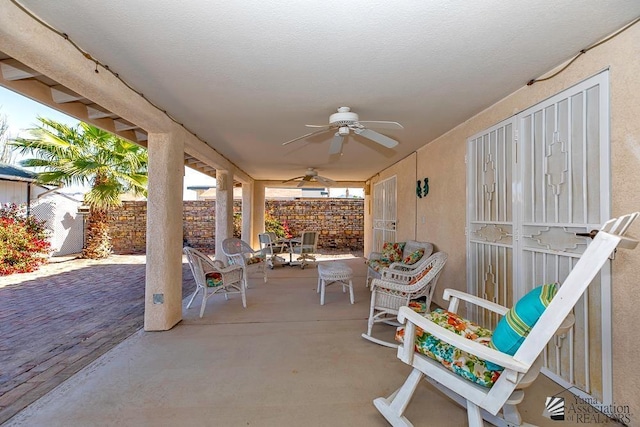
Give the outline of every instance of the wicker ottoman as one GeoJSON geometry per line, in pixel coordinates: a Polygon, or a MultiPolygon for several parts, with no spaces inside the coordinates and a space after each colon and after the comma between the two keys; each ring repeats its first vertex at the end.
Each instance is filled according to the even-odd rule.
{"type": "Polygon", "coordinates": [[[325,288],[331,284],[336,283],[341,283],[344,292],[346,292],[346,287],[348,287],[350,292],[350,301],[352,305],[354,302],[354,297],[352,281],[352,277],[353,273],[351,268],[343,262],[332,262],[318,263],[318,274],[319,274],[317,290],[321,295],[320,300],[321,305],[324,305],[325,288]]]}

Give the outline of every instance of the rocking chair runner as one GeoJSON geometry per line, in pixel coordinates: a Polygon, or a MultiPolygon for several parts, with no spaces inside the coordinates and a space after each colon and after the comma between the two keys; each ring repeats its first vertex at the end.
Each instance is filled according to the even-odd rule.
{"type": "MultiPolygon", "coordinates": [[[[424,377],[441,391],[467,408],[469,426],[483,426],[483,418],[497,425],[520,425],[522,421],[516,406],[525,397],[522,389],[534,381],[541,367],[539,356],[548,343],[558,331],[570,327],[571,310],[617,246],[629,249],[635,248],[638,242],[624,236],[630,225],[640,214],[638,212],[607,221],[583,254],[513,356],[509,355],[456,334],[405,307],[400,308],[398,318],[401,323],[405,323],[403,344],[398,348],[398,358],[414,368],[403,385],[387,398],[380,397],[374,400],[374,405],[393,426],[412,426],[410,422],[403,414],[411,399],[420,380],[424,377]],[[415,340],[417,328],[447,344],[478,358],[505,368],[490,388],[478,385],[446,368],[440,362],[415,352],[415,340]]],[[[462,292],[446,289],[444,295],[445,299],[451,299],[448,311],[456,313],[460,300],[464,300],[503,315],[508,311],[505,307],[462,292]]]]}

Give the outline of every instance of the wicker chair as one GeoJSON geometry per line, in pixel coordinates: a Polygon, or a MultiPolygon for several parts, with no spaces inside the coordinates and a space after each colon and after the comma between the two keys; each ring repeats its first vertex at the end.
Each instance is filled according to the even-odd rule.
{"type": "Polygon", "coordinates": [[[264,256],[260,250],[254,251],[249,244],[237,238],[227,238],[222,243],[222,252],[228,257],[230,265],[240,265],[243,269],[243,280],[246,288],[248,288],[248,276],[250,273],[257,272],[261,274],[265,283],[267,282],[266,266],[267,264],[264,256]]]}
{"type": "Polygon", "coordinates": [[[409,271],[420,269],[422,265],[433,252],[433,244],[426,242],[421,242],[410,240],[405,243],[402,255],[402,259],[406,258],[413,252],[419,249],[424,249],[424,254],[420,260],[413,264],[405,264],[402,262],[384,263],[382,252],[371,252],[367,261],[367,276],[366,285],[369,286],[372,280],[381,278],[385,268],[409,271]]]}
{"type": "Polygon", "coordinates": [[[397,344],[381,340],[372,336],[372,329],[375,323],[384,323],[395,326],[400,326],[396,318],[401,306],[415,306],[421,311],[429,311],[432,298],[439,276],[449,256],[443,252],[437,252],[421,263],[419,268],[409,271],[390,269],[384,269],[380,279],[373,279],[371,283],[371,301],[367,332],[361,336],[378,344],[390,347],[397,347],[397,344]],[[426,297],[424,302],[411,302],[422,297],[426,297]]]}
{"type": "Polygon", "coordinates": [[[208,256],[197,250],[186,246],[183,251],[187,257],[188,262],[196,283],[196,288],[187,305],[187,309],[190,308],[197,294],[202,290],[202,302],[199,317],[203,317],[206,306],[206,300],[215,294],[224,292],[226,300],[229,294],[241,294],[243,306],[246,308],[246,298],[243,280],[243,271],[241,267],[236,265],[226,267],[222,261],[216,260],[211,260],[208,256]]]}

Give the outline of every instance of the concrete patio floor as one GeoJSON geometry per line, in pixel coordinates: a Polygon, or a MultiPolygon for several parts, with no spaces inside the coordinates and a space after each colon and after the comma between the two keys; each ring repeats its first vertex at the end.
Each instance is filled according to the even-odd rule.
{"type": "MultiPolygon", "coordinates": [[[[204,317],[198,319],[199,297],[191,309],[183,308],[184,320],[168,332],[136,332],[8,421],[3,426],[278,426],[387,426],[372,404],[374,398],[388,395],[404,381],[410,369],[395,357],[395,350],[374,344],[359,337],[366,327],[369,304],[369,292],[364,285],[366,273],[362,257],[344,258],[354,271],[355,305],[349,304],[349,297],[334,285],[328,288],[324,307],[319,305],[316,268],[279,267],[269,271],[269,282],[265,285],[260,278],[252,276],[247,294],[247,308],[243,309],[239,297],[234,295],[227,302],[222,295],[209,299],[204,317]]],[[[466,426],[466,412],[424,382],[405,414],[417,426],[466,426]]],[[[570,426],[578,423],[552,421],[542,416],[546,396],[558,393],[562,388],[542,375],[528,391],[520,410],[525,421],[540,426],[570,426]]],[[[373,332],[390,340],[394,329],[380,324],[373,332]]],[[[113,281],[104,277],[96,279],[106,285],[113,281]]],[[[184,280],[192,283],[188,272],[184,280]]],[[[574,399],[567,392],[564,398],[574,399]]]]}

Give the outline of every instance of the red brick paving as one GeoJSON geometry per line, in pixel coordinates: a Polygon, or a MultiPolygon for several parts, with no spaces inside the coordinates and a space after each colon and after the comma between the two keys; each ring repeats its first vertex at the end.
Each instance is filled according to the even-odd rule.
{"type": "MultiPolygon", "coordinates": [[[[43,266],[38,272],[0,277],[0,425],[138,330],[143,326],[145,271],[145,256],[113,256],[106,260],[72,260],[43,266]]],[[[183,264],[183,291],[185,295],[193,291],[193,280],[186,264],[183,264]]]]}

